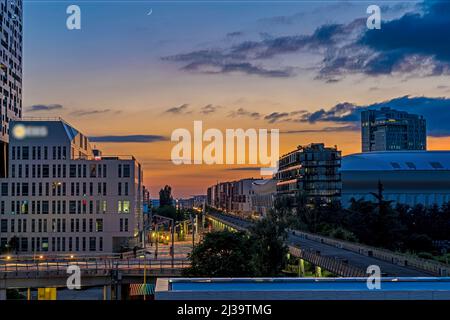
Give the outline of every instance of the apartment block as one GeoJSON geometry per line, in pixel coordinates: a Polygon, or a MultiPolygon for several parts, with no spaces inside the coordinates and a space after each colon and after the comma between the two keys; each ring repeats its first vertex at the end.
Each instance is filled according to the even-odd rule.
{"type": "Polygon", "coordinates": [[[143,229],[143,176],[141,166],[133,156],[106,156],[91,146],[88,137],[61,119],[11,121],[11,133],[8,153],[9,157],[7,177],[0,179],[0,249],[23,253],[37,253],[41,252],[90,254],[103,252],[108,253],[137,245],[143,229]]]}
{"type": "Polygon", "coordinates": [[[277,196],[291,197],[293,206],[296,206],[301,197],[307,204],[322,203],[332,203],[340,200],[342,186],[341,177],[339,171],[341,164],[341,152],[335,147],[326,147],[321,143],[315,143],[305,146],[300,146],[295,150],[281,157],[279,163],[279,170],[276,175],[277,183],[277,196]]]}

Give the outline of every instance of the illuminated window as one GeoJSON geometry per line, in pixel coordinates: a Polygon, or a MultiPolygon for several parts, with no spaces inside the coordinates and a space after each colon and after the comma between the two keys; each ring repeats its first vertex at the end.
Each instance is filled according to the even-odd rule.
{"type": "Polygon", "coordinates": [[[103,219],[96,219],[96,232],[103,232],[103,219]]]}
{"type": "Polygon", "coordinates": [[[128,201],[123,201],[123,212],[125,213],[129,213],[130,211],[130,202],[128,201]]]}
{"type": "Polygon", "coordinates": [[[22,201],[21,204],[21,211],[20,209],[21,214],[28,214],[28,210],[29,206],[28,205],[28,201],[22,201]]]}

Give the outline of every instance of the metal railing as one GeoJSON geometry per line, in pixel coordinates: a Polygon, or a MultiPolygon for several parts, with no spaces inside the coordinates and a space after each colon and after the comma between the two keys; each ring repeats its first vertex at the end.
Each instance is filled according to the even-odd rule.
{"type": "Polygon", "coordinates": [[[302,231],[292,230],[296,236],[322,243],[338,248],[343,249],[391,263],[397,265],[412,268],[430,273],[437,276],[448,276],[450,270],[450,266],[445,264],[424,259],[400,253],[393,252],[385,249],[376,248],[361,244],[335,239],[328,237],[310,233],[302,231]]]}
{"type": "Polygon", "coordinates": [[[289,252],[294,256],[305,260],[313,264],[321,267],[339,276],[346,277],[363,277],[367,276],[364,270],[353,266],[349,265],[341,260],[332,257],[322,256],[314,251],[308,250],[304,250],[294,246],[289,246],[289,252]]]}

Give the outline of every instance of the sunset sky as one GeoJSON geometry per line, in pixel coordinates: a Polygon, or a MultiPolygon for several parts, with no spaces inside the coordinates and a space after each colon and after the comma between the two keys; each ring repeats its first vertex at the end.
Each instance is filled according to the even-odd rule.
{"type": "Polygon", "coordinates": [[[158,190],[166,184],[172,185],[176,197],[206,193],[206,187],[216,182],[244,177],[259,177],[259,170],[254,166],[174,166],[170,160],[171,149],[176,144],[170,141],[171,132],[178,128],[193,129],[193,120],[202,120],[205,128],[231,129],[240,128],[276,128],[280,130],[280,154],[287,152],[299,145],[320,142],[338,146],[345,154],[360,152],[359,114],[362,109],[384,105],[424,115],[428,122],[428,149],[450,149],[450,2],[389,2],[309,1],[305,2],[167,1],[39,1],[25,0],[24,9],[24,117],[60,116],[93,139],[104,154],[132,154],[144,165],[145,185],[150,188],[152,197],[157,197],[158,190]],[[82,29],[69,31],[66,27],[66,7],[77,3],[82,11],[82,29]],[[383,20],[381,30],[367,30],[367,6],[379,3],[383,20]]]}

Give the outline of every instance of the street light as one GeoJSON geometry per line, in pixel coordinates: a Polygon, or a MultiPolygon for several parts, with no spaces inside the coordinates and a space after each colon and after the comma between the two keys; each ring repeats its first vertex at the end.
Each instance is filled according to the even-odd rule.
{"type": "Polygon", "coordinates": [[[147,285],[146,276],[146,271],[147,267],[145,254],[144,255],[144,292],[143,299],[145,302],[146,298],[147,285]]]}

